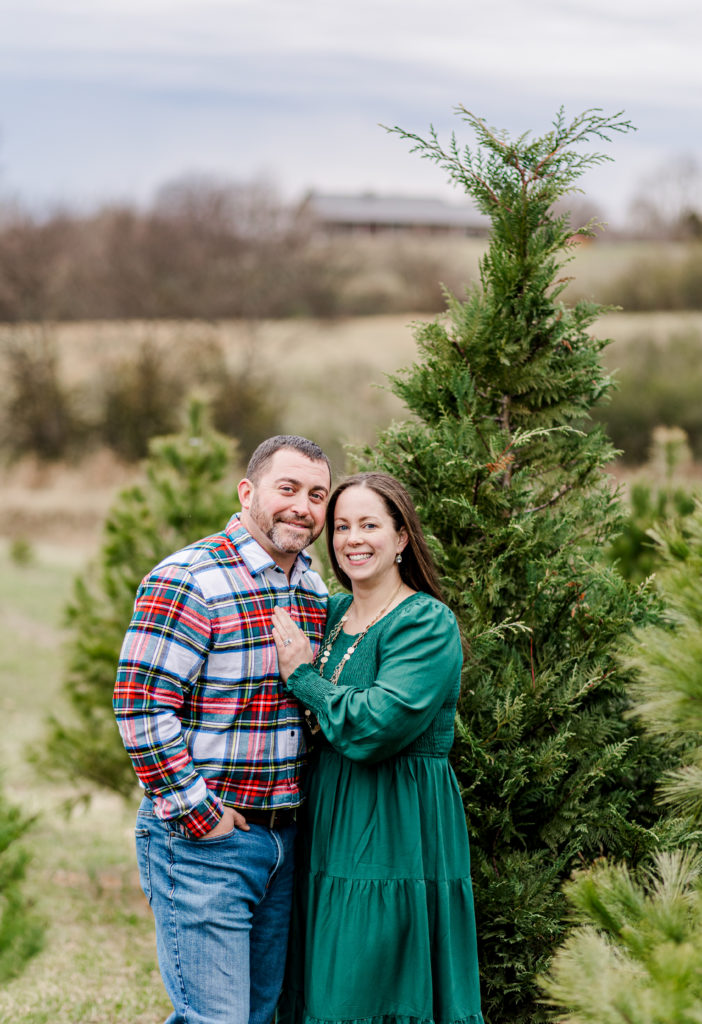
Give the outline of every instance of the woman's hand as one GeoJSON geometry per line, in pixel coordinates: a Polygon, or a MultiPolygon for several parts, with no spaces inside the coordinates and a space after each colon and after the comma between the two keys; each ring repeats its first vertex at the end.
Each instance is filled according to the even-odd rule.
{"type": "Polygon", "coordinates": [[[276,606],[273,613],[272,633],[277,649],[280,675],[284,683],[300,664],[311,664],[313,660],[312,650],[308,638],[292,619],[284,608],[276,606]]]}

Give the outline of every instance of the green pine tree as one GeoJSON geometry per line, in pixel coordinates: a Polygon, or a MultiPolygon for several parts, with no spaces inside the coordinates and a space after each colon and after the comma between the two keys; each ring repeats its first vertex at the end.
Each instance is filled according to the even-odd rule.
{"type": "Polygon", "coordinates": [[[635,583],[644,581],[657,570],[661,557],[661,549],[650,533],[663,523],[674,522],[683,530],[685,518],[694,511],[696,498],[700,491],[691,476],[692,457],[686,433],[680,429],[659,426],[653,430],[650,458],[629,488],[628,514],[621,531],[610,546],[608,558],[627,579],[635,583]]]}
{"type": "Polygon", "coordinates": [[[20,972],[28,960],[42,948],[44,930],[41,922],[35,915],[28,898],[25,878],[29,857],[27,850],[21,844],[21,840],[33,821],[16,808],[3,801],[3,810],[0,816],[0,982],[7,980],[20,972]]]}
{"type": "Polygon", "coordinates": [[[702,505],[686,522],[684,534],[678,529],[660,538],[664,567],[658,579],[665,602],[665,621],[637,629],[626,646],[625,665],[636,672],[634,712],[652,735],[663,736],[680,747],[683,765],[664,774],[660,793],[675,818],[670,823],[683,840],[678,849],[655,855],[652,867],[637,871],[623,865],[601,864],[592,870],[580,872],[567,889],[576,927],[558,952],[542,985],[550,1002],[559,1008],[558,1020],[566,1024],[687,1024],[702,1020],[702,832],[702,540],[702,505]]]}
{"type": "Polygon", "coordinates": [[[136,779],[115,725],[111,700],[120,648],[132,613],[135,594],[142,577],[166,555],[195,540],[222,529],[239,504],[232,478],[232,443],[207,425],[204,405],[193,400],[188,411],[188,424],[182,434],[152,440],[143,483],[122,492],[107,518],[98,565],[77,578],[67,613],[70,635],[67,672],[63,689],[71,713],[69,719],[51,718],[46,739],[34,759],[46,773],[112,789],[126,796],[133,791],[136,779]]]}
{"type": "Polygon", "coordinates": [[[630,129],[627,121],[588,110],[568,124],[562,110],[545,136],[511,139],[465,109],[458,110],[477,138],[478,150],[460,149],[454,136],[445,150],[432,129],[428,140],[395,128],[422,156],[437,162],[493,222],[489,245],[480,267],[480,280],[463,301],[448,295],[446,316],[415,328],[422,359],[391,382],[413,417],[384,433],[364,464],[395,474],[413,494],[466,642],[464,678],[453,757],[469,822],[486,1020],[493,1024],[542,1021],[535,980],[565,932],[565,903],[560,884],[576,864],[590,862],[603,852],[636,859],[655,841],[648,827],[657,819],[650,792],[663,754],[654,748],[645,753],[635,727],[621,716],[627,704],[624,674],[613,662],[614,643],[649,613],[650,599],[605,565],[600,553],[618,528],[623,512],[604,468],[616,454],[600,428],[588,425],[590,410],[605,397],[611,384],[599,361],[604,342],[592,335],[601,307],[588,301],[568,307],[559,299],[568,279],[563,270],[578,236],[591,234],[592,226],[574,227],[553,205],[573,190],[582,171],[606,158],[599,154],[579,155],[577,145],[630,129]]]}
{"type": "Polygon", "coordinates": [[[660,791],[662,799],[672,810],[696,823],[702,823],[702,504],[698,501],[695,512],[683,521],[674,521],[672,526],[663,526],[653,535],[662,551],[663,569],[657,578],[665,609],[663,621],[649,624],[635,631],[631,640],[624,645],[623,663],[636,674],[632,694],[635,703],[632,715],[640,719],[648,732],[674,742],[679,751],[684,752],[685,767],[672,769],[663,776],[660,791]]]}
{"type": "Polygon", "coordinates": [[[558,1008],[554,1019],[561,1024],[695,1024],[702,1019],[702,856],[695,849],[680,849],[657,854],[649,870],[636,873],[621,865],[601,864],[587,872],[580,872],[566,890],[576,926],[565,945],[558,952],[543,986],[549,1004],[558,1008]]]}

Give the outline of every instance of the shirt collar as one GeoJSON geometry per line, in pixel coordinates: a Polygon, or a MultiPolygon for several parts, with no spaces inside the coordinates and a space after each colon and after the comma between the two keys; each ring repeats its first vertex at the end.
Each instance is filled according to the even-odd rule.
{"type": "MultiPolygon", "coordinates": [[[[255,576],[260,573],[277,566],[275,561],[250,534],[240,521],[239,516],[235,513],[230,519],[225,529],[225,533],[236,547],[251,575],[255,576]]],[[[311,558],[305,551],[301,551],[297,556],[290,574],[290,581],[293,585],[309,568],[311,564],[311,558]]]]}

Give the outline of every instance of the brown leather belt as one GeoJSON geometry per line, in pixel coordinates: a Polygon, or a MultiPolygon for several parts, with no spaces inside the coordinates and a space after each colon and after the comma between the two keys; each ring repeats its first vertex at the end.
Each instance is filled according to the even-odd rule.
{"type": "Polygon", "coordinates": [[[276,829],[285,827],[293,824],[296,818],[296,808],[282,808],[270,810],[257,809],[246,807],[239,807],[234,808],[246,818],[247,823],[256,824],[271,829],[276,829]]]}

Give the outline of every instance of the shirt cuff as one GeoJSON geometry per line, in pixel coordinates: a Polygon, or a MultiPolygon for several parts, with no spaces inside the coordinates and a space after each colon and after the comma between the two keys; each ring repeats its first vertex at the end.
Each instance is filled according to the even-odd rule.
{"type": "Polygon", "coordinates": [[[210,792],[209,796],[190,811],[177,819],[180,824],[193,836],[200,838],[208,834],[218,823],[222,817],[224,809],[224,805],[220,798],[210,792]]]}
{"type": "Polygon", "coordinates": [[[309,708],[318,715],[326,710],[328,697],[332,684],[324,678],[310,664],[306,663],[297,667],[289,677],[285,685],[287,690],[293,694],[304,706],[309,708]]]}

